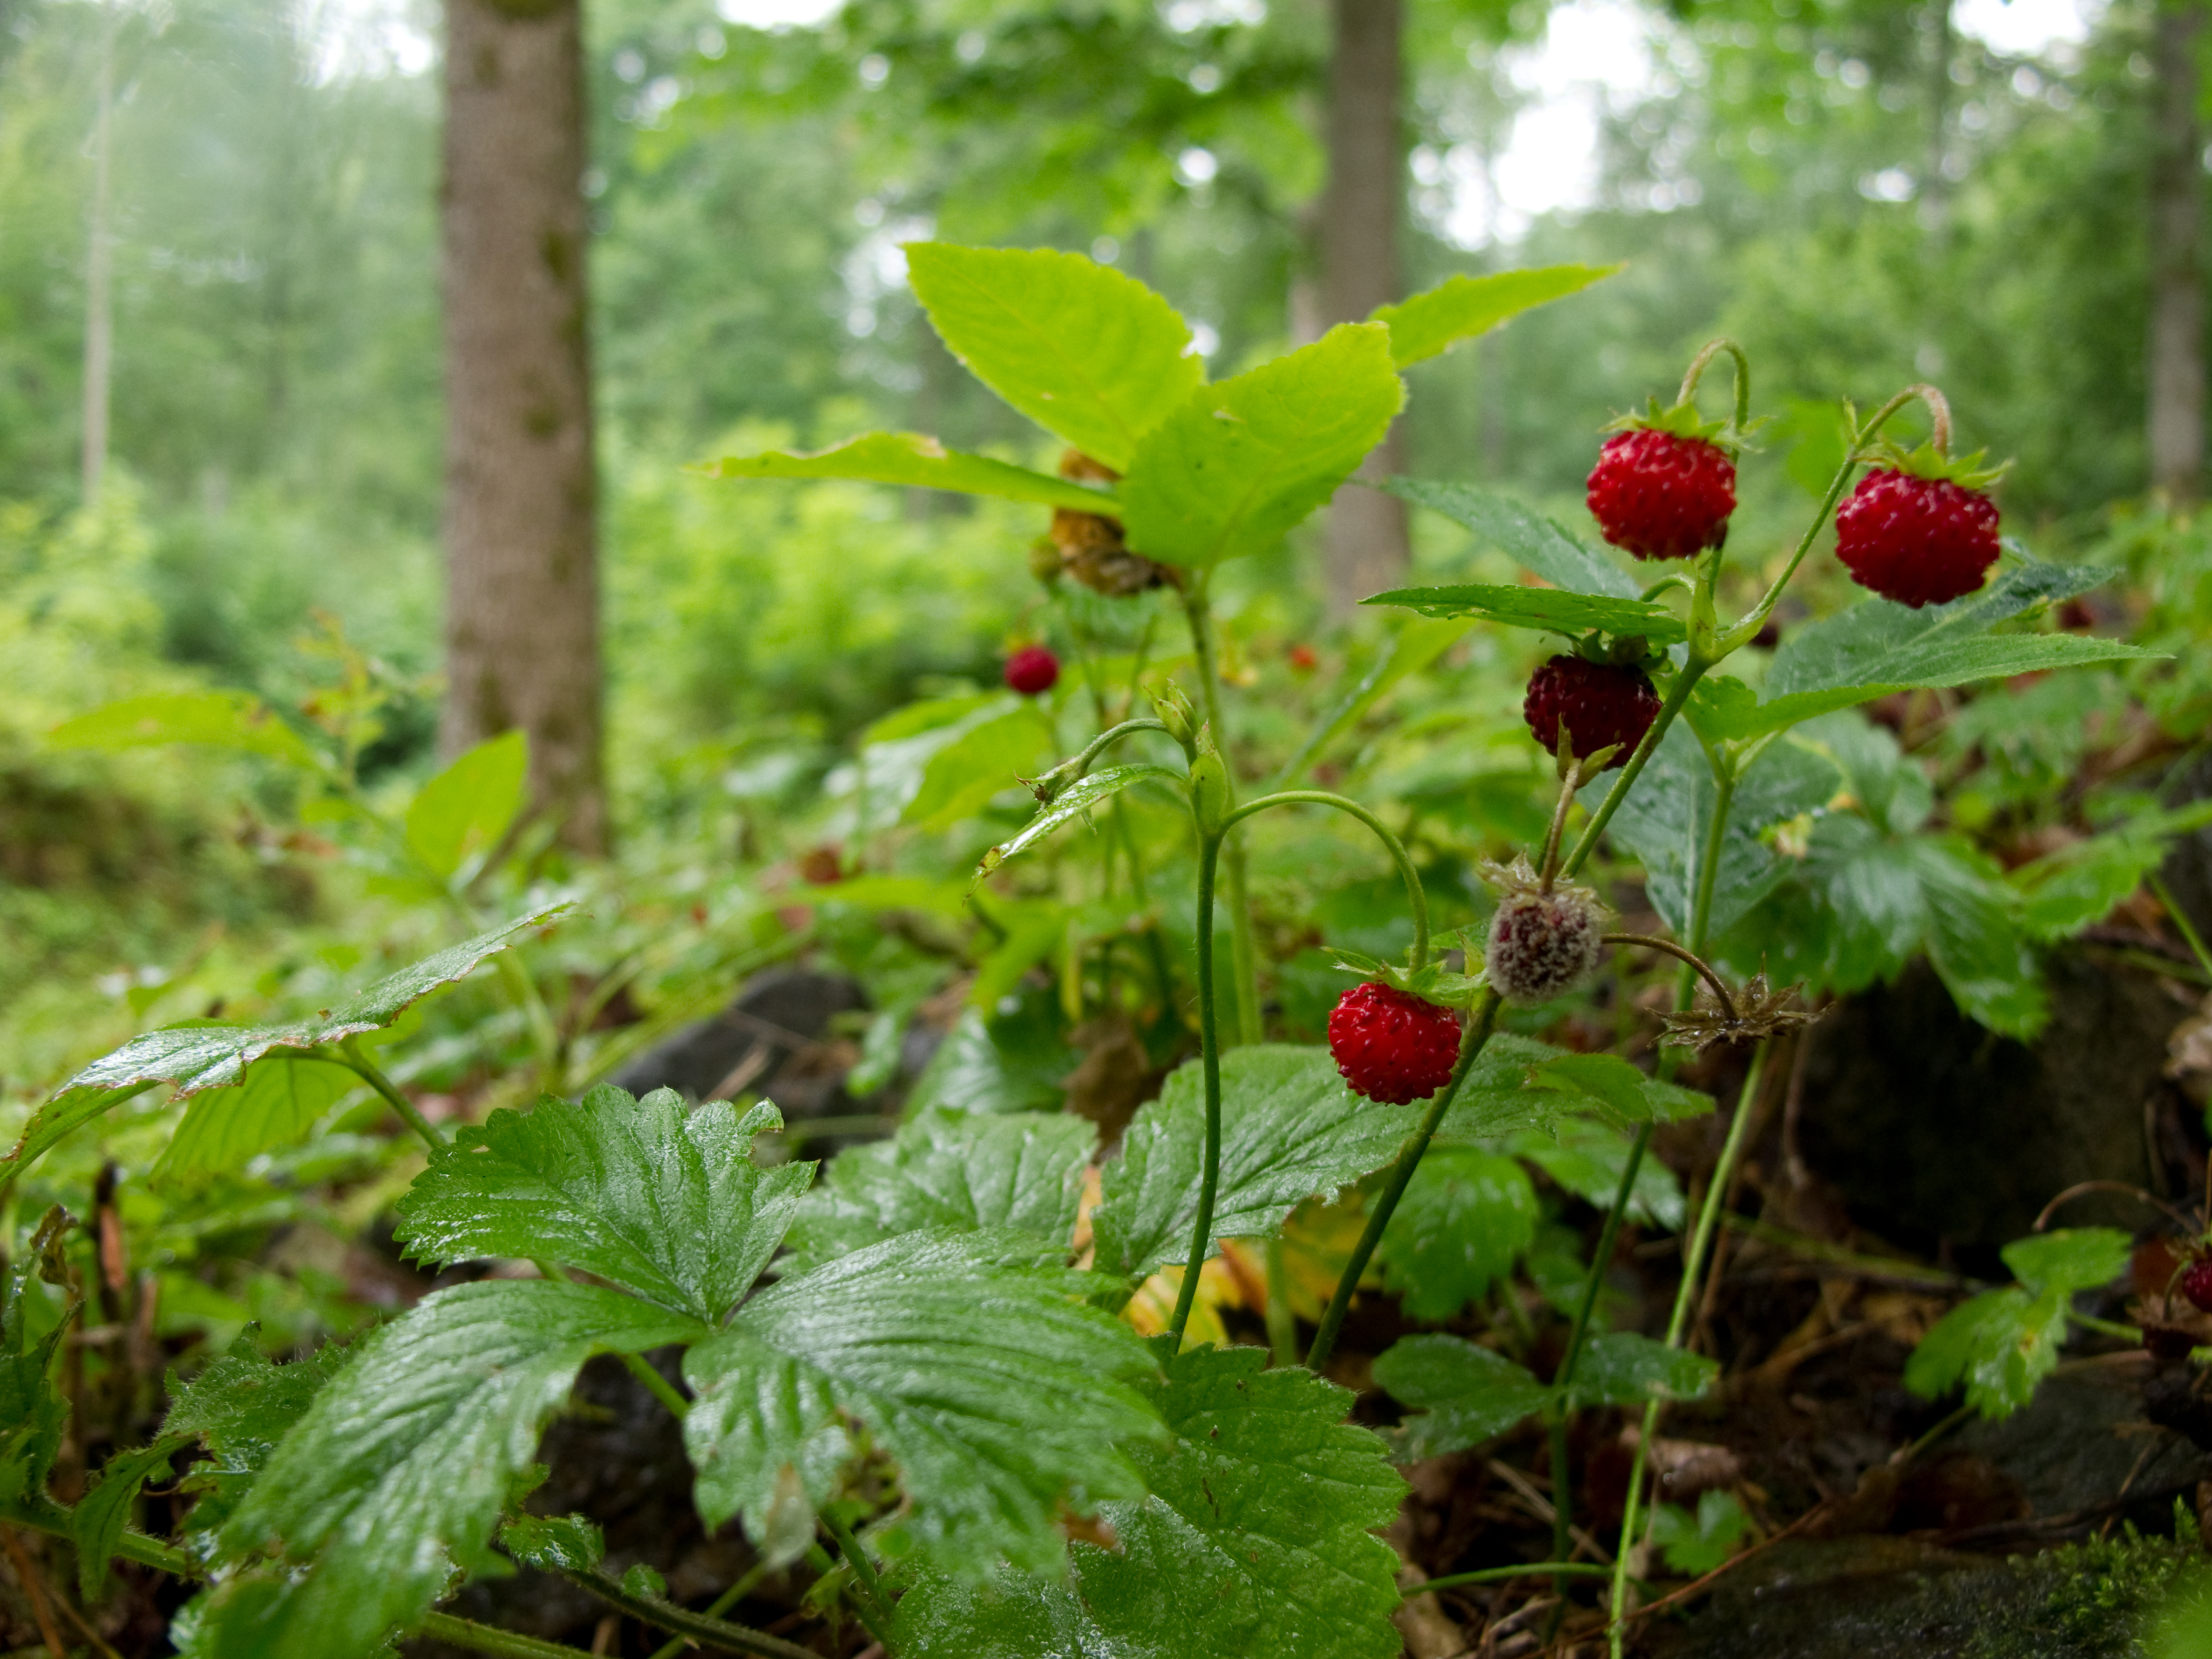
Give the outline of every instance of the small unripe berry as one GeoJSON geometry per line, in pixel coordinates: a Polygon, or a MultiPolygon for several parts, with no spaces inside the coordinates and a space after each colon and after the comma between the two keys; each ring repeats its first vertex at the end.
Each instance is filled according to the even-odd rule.
{"type": "Polygon", "coordinates": [[[1709,441],[1652,428],[1637,428],[1608,437],[1588,482],[1586,501],[1607,540],[1643,559],[1686,558],[1723,543],[1735,504],[1735,464],[1727,450],[1709,441]]]}
{"type": "Polygon", "coordinates": [[[2179,1283],[2183,1297],[2201,1311],[2212,1313],[2212,1258],[2196,1260],[2184,1272],[2179,1283]]]}
{"type": "Polygon", "coordinates": [[[1006,660],[1004,671],[1005,684],[1018,693],[1028,697],[1040,695],[1052,689],[1059,678],[1060,666],[1054,653],[1042,646],[1030,646],[1013,653],[1006,660]]]}
{"type": "Polygon", "coordinates": [[[1549,893],[1531,890],[1507,891],[1492,918],[1486,941],[1486,964],[1489,984],[1508,1002],[1527,1006],[1544,1003],[1572,990],[1595,970],[1601,957],[1603,926],[1596,906],[1585,890],[1562,884],[1549,893]]]}
{"type": "Polygon", "coordinates": [[[1916,609],[1961,598],[1980,587],[2000,554],[1997,507],[1986,494],[1947,479],[1921,477],[1895,468],[1878,468],[1863,477],[1836,514],[1838,557],[1857,583],[1885,598],[1916,609]]]}
{"type": "Polygon", "coordinates": [[[1452,1011],[1390,986],[1370,981],[1345,992],[1328,1019],[1329,1051],[1353,1092],[1383,1103],[1402,1104],[1432,1096],[1449,1081],[1456,1061],[1461,1038],[1460,1021],[1452,1011]]]}
{"type": "Polygon", "coordinates": [[[1662,702],[1640,668],[1591,662],[1577,655],[1554,655],[1531,677],[1524,702],[1524,718],[1532,733],[1548,753],[1557,753],[1561,722],[1568,728],[1575,757],[1585,759],[1607,745],[1617,748],[1606,769],[1623,766],[1659,713],[1662,702]]]}

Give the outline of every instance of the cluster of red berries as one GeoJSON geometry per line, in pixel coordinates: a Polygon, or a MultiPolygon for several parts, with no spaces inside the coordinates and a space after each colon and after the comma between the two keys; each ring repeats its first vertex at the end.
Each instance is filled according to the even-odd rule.
{"type": "Polygon", "coordinates": [[[1400,1105],[1432,1096],[1449,1081],[1456,1061],[1461,1038],[1460,1021],[1453,1011],[1388,985],[1370,981],[1345,992],[1327,1022],[1330,1052],[1350,1089],[1366,1098],[1400,1105]]]}
{"type": "Polygon", "coordinates": [[[1007,658],[1004,668],[1004,681],[1008,688],[1024,696],[1036,696],[1049,690],[1058,682],[1060,665],[1057,658],[1050,650],[1042,646],[1030,646],[1015,652],[1007,658]]]}

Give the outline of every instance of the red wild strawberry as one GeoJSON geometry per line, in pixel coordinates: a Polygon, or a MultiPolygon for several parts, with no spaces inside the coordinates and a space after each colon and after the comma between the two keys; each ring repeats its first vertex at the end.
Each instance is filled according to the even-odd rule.
{"type": "Polygon", "coordinates": [[[1979,587],[1999,556],[1998,511],[1988,495],[1949,479],[1922,477],[1891,466],[1870,471],[1837,513],[1838,556],[1856,581],[1884,598],[1917,609],[1959,599],[1979,587]]]}
{"type": "Polygon", "coordinates": [[[2195,1260],[2181,1274],[2179,1286],[2182,1295],[2200,1311],[2212,1313],[2212,1258],[2195,1260]]]}
{"type": "Polygon", "coordinates": [[[1648,677],[1638,667],[1595,663],[1577,655],[1554,655],[1531,677],[1524,702],[1524,718],[1534,737],[1551,753],[1557,753],[1560,725],[1567,726],[1575,757],[1584,758],[1609,745],[1619,745],[1607,769],[1621,767],[1658,714],[1662,703],[1648,677]]]}
{"type": "Polygon", "coordinates": [[[1346,990],[1328,1018],[1329,1051],[1353,1092],[1383,1103],[1402,1104],[1432,1096],[1449,1080],[1460,1047],[1460,1020],[1450,1010],[1385,984],[1370,981],[1346,990]]]}
{"type": "Polygon", "coordinates": [[[1588,482],[1587,504],[1607,540],[1643,559],[1686,558],[1722,544],[1735,503],[1734,461],[1726,449],[1708,440],[1647,426],[1619,432],[1607,440],[1588,482]]]}
{"type": "Polygon", "coordinates": [[[1058,680],[1060,666],[1054,653],[1042,646],[1030,646],[1013,653],[1006,660],[1004,671],[1005,684],[1024,696],[1036,696],[1050,690],[1058,680]]]}

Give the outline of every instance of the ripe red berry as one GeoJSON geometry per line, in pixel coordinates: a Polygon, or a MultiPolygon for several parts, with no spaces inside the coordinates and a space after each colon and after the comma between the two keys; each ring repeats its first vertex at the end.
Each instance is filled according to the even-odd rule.
{"type": "Polygon", "coordinates": [[[2200,1311],[2212,1313],[2212,1258],[2194,1261],[2182,1273],[2179,1286],[2182,1295],[2200,1311]]]}
{"type": "Polygon", "coordinates": [[[1557,753],[1560,724],[1566,724],[1575,757],[1583,759],[1607,745],[1619,745],[1607,769],[1622,766],[1656,717],[1662,704],[1647,676],[1638,667],[1594,663],[1572,654],[1553,656],[1531,678],[1524,702],[1524,717],[1533,735],[1550,753],[1557,753]]]}
{"type": "Polygon", "coordinates": [[[1837,514],[1838,556],[1857,583],[1893,601],[1916,608],[1959,599],[1979,587],[1999,556],[1998,509],[1987,495],[1949,480],[1923,478],[1894,468],[1880,468],[1863,477],[1837,514]]]}
{"type": "Polygon", "coordinates": [[[1328,1018],[1329,1048],[1341,1073],[1354,1093],[1380,1102],[1401,1105],[1431,1096],[1448,1082],[1455,1064],[1460,1043],[1460,1021],[1452,1011],[1387,985],[1370,981],[1346,991],[1328,1018]]]}
{"type": "Polygon", "coordinates": [[[1485,964],[1489,984],[1507,1001],[1525,1006],[1544,1003],[1572,989],[1595,969],[1602,955],[1602,922],[1596,908],[1583,890],[1561,884],[1552,891],[1521,890],[1507,893],[1492,918],[1486,941],[1485,964]]]}
{"type": "Polygon", "coordinates": [[[1005,684],[1014,691],[1026,696],[1035,696],[1050,690],[1057,681],[1060,666],[1053,652],[1041,646],[1030,646],[1015,652],[1006,660],[1004,671],[1005,684]]]}
{"type": "Polygon", "coordinates": [[[1587,503],[1607,540],[1644,559],[1684,558],[1722,544],[1735,504],[1735,465],[1727,450],[1708,441],[1650,427],[1617,433],[1607,440],[1588,482],[1587,503]]]}

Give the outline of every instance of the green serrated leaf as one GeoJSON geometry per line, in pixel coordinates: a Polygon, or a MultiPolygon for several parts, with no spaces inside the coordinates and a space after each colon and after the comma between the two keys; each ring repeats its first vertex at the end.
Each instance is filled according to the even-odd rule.
{"type": "Polygon", "coordinates": [[[31,1298],[43,1248],[73,1224],[58,1206],[49,1210],[34,1235],[33,1245],[8,1266],[4,1286],[0,1288],[0,1508],[46,1504],[45,1483],[60,1447],[70,1407],[52,1383],[52,1361],[76,1308],[73,1301],[68,1315],[48,1326],[43,1336],[33,1337],[31,1298]]]}
{"type": "Polygon", "coordinates": [[[1715,738],[1745,739],[1907,689],[1949,687],[2033,672],[2159,656],[2158,653],[2118,641],[2071,635],[1989,634],[1990,628],[2037,607],[2057,604],[2111,580],[2118,572],[2100,567],[2034,564],[2014,567],[1984,591],[1945,605],[1917,610],[1877,598],[1789,632],[1778,649],[1766,677],[1763,700],[1753,705],[1707,706],[1697,717],[1701,729],[1715,738]]]}
{"type": "MultiPolygon", "coordinates": [[[[1668,730],[1613,817],[1612,831],[1635,855],[1645,871],[1646,890],[1653,906],[1678,939],[1690,939],[1695,932],[1693,909],[1717,799],[1711,766],[1695,738],[1678,723],[1668,730]]],[[[1772,744],[1754,758],[1738,781],[1732,798],[1712,888],[1706,938],[1717,937],[1754,908],[1787,874],[1792,865],[1767,839],[1775,827],[1826,805],[1844,783],[1836,763],[1814,748],[1786,738],[1772,744]]]]}
{"type": "Polygon", "coordinates": [[[779,1246],[817,1166],[799,1162],[763,1171],[752,1163],[753,1137],[783,1124],[776,1107],[763,1101],[743,1115],[727,1100],[688,1109],[673,1090],[656,1090],[639,1101],[613,1085],[600,1085],[577,1104],[548,1097],[527,1115],[503,1108],[431,1154],[428,1165],[398,1201],[396,1235],[411,1258],[443,1263],[483,1256],[550,1261],[599,1276],[678,1312],[714,1323],[745,1294],[779,1246]]]}
{"type": "Polygon", "coordinates": [[[274,1054],[249,1068],[244,1083],[205,1091],[191,1096],[183,1117],[152,1172],[155,1182],[183,1182],[238,1170],[263,1152],[301,1140],[342,1097],[364,1086],[359,1075],[338,1063],[274,1054]]]}
{"type": "MultiPolygon", "coordinates": [[[[1327,1197],[1390,1161],[1417,1120],[1420,1106],[1392,1106],[1364,1100],[1349,1091],[1325,1049],[1266,1043],[1232,1049],[1221,1057],[1221,1122],[1219,1172],[1212,1231],[1217,1238],[1272,1236],[1295,1206],[1310,1197],[1327,1197]]],[[[1101,1200],[1091,1217],[1097,1271],[1132,1278],[1187,1258],[1202,1178],[1205,1112],[1201,1065],[1193,1060],[1169,1076],[1158,1099],[1140,1108],[1123,1138],[1121,1156],[1103,1170],[1101,1200]]]]}
{"type": "Polygon", "coordinates": [[[2212,823],[2212,799],[2179,809],[2142,812],[2115,830],[2073,844],[2012,871],[2006,879],[2021,896],[2021,923],[2032,939],[2045,943],[2066,938],[2105,919],[2137,890],[2145,878],[2164,861],[2172,838],[2212,823]]]}
{"type": "MultiPolygon", "coordinates": [[[[1504,1142],[1505,1150],[1535,1164],[1563,1188],[1600,1207],[1610,1207],[1618,1191],[1629,1150],[1629,1141],[1618,1129],[1587,1118],[1569,1118],[1558,1123],[1556,1134],[1529,1129],[1512,1134],[1504,1142]]],[[[1639,1165],[1628,1212],[1629,1215],[1678,1231],[1685,1220],[1685,1203],[1679,1182],[1662,1161],[1646,1157],[1639,1165]]]]}
{"type": "Polygon", "coordinates": [[[1395,589],[1369,598],[1363,604],[1396,605],[1434,618],[1476,618],[1521,628],[1549,631],[1574,639],[1594,629],[1618,637],[1643,636],[1656,647],[1687,639],[1686,626],[1662,605],[1638,599],[1581,593],[1561,589],[1482,585],[1395,589]]]}
{"type": "Polygon", "coordinates": [[[1536,1194],[1527,1174],[1516,1160],[1471,1147],[1437,1146],[1431,1148],[1416,1170],[1378,1245],[1386,1288],[1401,1293],[1405,1312],[1417,1319],[1438,1322],[1454,1318],[1468,1302],[1486,1294],[1492,1282],[1506,1277],[1534,1238],[1539,1212],[1536,1194]]]}
{"type": "Polygon", "coordinates": [[[1189,326],[1165,300],[1135,279],[1076,254],[1044,250],[1003,250],[911,242],[905,246],[909,285],[949,349],[1008,404],[1086,454],[1119,471],[1127,470],[1139,439],[1203,383],[1203,363],[1192,349],[1189,326]]]}
{"type": "Polygon", "coordinates": [[[965,724],[955,738],[936,748],[923,769],[920,785],[900,814],[900,821],[933,830],[947,828],[980,811],[995,795],[1019,786],[1026,775],[1038,771],[1051,757],[1054,738],[1052,726],[1031,700],[1020,699],[1012,707],[988,719],[965,724]]]}
{"type": "Polygon", "coordinates": [[[1000,1228],[1030,1234],[1043,1247],[1066,1247],[1073,1235],[1085,1172],[1097,1145],[1097,1129],[1085,1120],[1063,1115],[1021,1114],[990,1117],[933,1110],[913,1117],[890,1142],[847,1149],[830,1164],[827,1177],[803,1200],[789,1241],[796,1266],[804,1268],[923,1227],[959,1231],[1000,1228]]]}
{"type": "Polygon", "coordinates": [[[1132,1384],[1152,1370],[1147,1352],[1128,1328],[1084,1300],[1097,1281],[1060,1267],[1061,1255],[1019,1233],[926,1231],[904,1234],[781,1282],[747,1302],[727,1326],[687,1354],[684,1373],[696,1396],[684,1428],[696,1473],[696,1498],[710,1527],[741,1512],[750,1536],[765,1538],[789,1470],[812,1504],[823,1502],[848,1449],[840,1415],[859,1420],[898,1465],[915,1509],[903,1525],[918,1546],[947,1571],[979,1576],[1001,1552],[1027,1571],[1048,1571],[1061,1559],[1055,1512],[1063,1503],[1079,1510],[1142,1490],[1121,1443],[1158,1433],[1158,1418],[1132,1384]]]}
{"type": "Polygon", "coordinates": [[[1631,1123],[1677,1121],[1712,1112],[1716,1104],[1711,1096],[1647,1075],[1623,1058],[1607,1054],[1570,1054],[1546,1061],[1530,1073],[1533,1082],[1586,1096],[1601,1103],[1618,1118],[1631,1123]]]}
{"type": "Polygon", "coordinates": [[[1588,1339],[1571,1389],[1577,1402],[1639,1406],[1651,1400],[1695,1400],[1718,1375],[1718,1364],[1711,1358],[1667,1346],[1636,1333],[1617,1332],[1597,1334],[1588,1339]]]}
{"type": "Polygon", "coordinates": [[[597,1568],[605,1554],[604,1537],[599,1528],[586,1516],[574,1514],[551,1518],[525,1515],[507,1519],[500,1529],[499,1545],[522,1565],[546,1571],[586,1571],[597,1568]]]}
{"type": "Polygon", "coordinates": [[[245,1473],[259,1470],[328,1382],[351,1357],[349,1350],[328,1344],[299,1360],[278,1365],[259,1352],[251,1328],[235,1339],[228,1349],[203,1366],[189,1383],[180,1385],[172,1372],[168,1389],[173,1402],[163,1423],[164,1433],[200,1437],[222,1468],[245,1473]]]}
{"type": "Polygon", "coordinates": [[[1547,1138],[1563,1103],[1558,1091],[1530,1086],[1530,1071],[1561,1055],[1563,1051],[1537,1040],[1511,1033],[1494,1033],[1475,1060],[1437,1132],[1438,1145],[1485,1143],[1522,1130],[1541,1130],[1547,1138]]]}
{"type": "Polygon", "coordinates": [[[273,1547],[302,1570],[275,1585],[250,1575],[231,1580],[209,1606],[205,1641],[226,1659],[294,1659],[301,1653],[354,1654],[374,1649],[391,1633],[411,1631],[447,1589],[454,1571],[498,1570],[488,1546],[513,1480],[534,1455],[543,1426],[562,1406],[583,1362],[596,1352],[639,1352],[705,1335],[699,1322],[599,1286],[544,1280],[476,1282],[432,1293],[410,1312],[365,1338],[353,1363],[319,1393],[269,1462],[222,1534],[222,1551],[234,1561],[252,1560],[273,1547]]]}
{"type": "Polygon", "coordinates": [[[1159,562],[1202,569],[1236,556],[1265,551],[1327,500],[1386,434],[1404,399],[1404,388],[1391,366],[1388,330],[1378,324],[1339,325],[1316,343],[1233,379],[1199,389],[1140,441],[1121,489],[1121,514],[1131,547],[1159,562]]]}
{"type": "Polygon", "coordinates": [[[849,480],[933,489],[1114,515],[1117,510],[1113,493],[979,455],[945,449],[936,439],[919,434],[872,433],[827,450],[805,454],[777,451],[746,457],[726,457],[702,469],[707,476],[727,479],[849,480]]]}
{"type": "Polygon", "coordinates": [[[564,901],[540,907],[521,917],[419,961],[350,997],[338,1000],[326,1015],[313,1019],[252,1027],[195,1024],[145,1033],[76,1073],[33,1115],[8,1158],[0,1159],[0,1184],[10,1180],[60,1139],[120,1101],[156,1082],[170,1083],[179,1097],[242,1083],[248,1067],[265,1055],[280,1051],[303,1052],[388,1026],[415,1002],[474,970],[483,960],[514,944],[522,936],[574,907],[564,901]]]}
{"type": "Polygon", "coordinates": [[[2068,1297],[2057,1291],[2036,1296],[2018,1285],[1976,1295],[1944,1316],[1919,1343],[1907,1364],[1903,1381],[1910,1390],[1925,1399],[1938,1399],[1963,1382],[1967,1403],[1986,1419],[2002,1419],[2027,1403],[2042,1378],[2056,1368],[2067,1324],[2068,1297]]]}
{"type": "Polygon", "coordinates": [[[1061,791],[1049,805],[1043,806],[1012,839],[987,851],[979,865],[977,875],[988,873],[1018,854],[1040,843],[1061,827],[1081,817],[1122,790],[1146,781],[1159,781],[1181,793],[1186,780],[1170,769],[1146,763],[1107,768],[1085,775],[1061,791]]]}
{"type": "Polygon", "coordinates": [[[1136,1455],[1152,1496],[1103,1506],[1116,1548],[1076,1544],[1067,1583],[1024,1578],[1004,1571],[978,1587],[925,1572],[899,1604],[900,1653],[907,1659],[1179,1659],[1297,1655],[1298,1659],[1395,1659],[1402,1643],[1389,1617],[1398,1602],[1395,1553],[1372,1533],[1395,1516],[1404,1490],[1376,1435],[1343,1422],[1351,1394],[1298,1368],[1268,1369],[1260,1349],[1197,1347],[1170,1360],[1159,1407],[1174,1438],[1136,1455]]]}
{"type": "Polygon", "coordinates": [[[2048,997],[2037,957],[2021,922],[2019,901],[1994,861],[1959,836],[1908,840],[1901,849],[1919,884],[1928,923],[1926,945],[1932,965],[1961,1010],[1995,1032],[2024,1040],[2035,1036],[2049,1018],[2048,997]]]}
{"type": "Polygon", "coordinates": [[[1472,1448],[1504,1433],[1544,1407],[1551,1394],[1529,1371],[1488,1349],[1453,1335],[1422,1334],[1401,1338],[1374,1362],[1376,1382],[1415,1413],[1401,1424],[1400,1459],[1408,1462],[1472,1448]]]}
{"type": "Polygon", "coordinates": [[[168,1478],[170,1461],[190,1442],[190,1437],[168,1433],[146,1447],[116,1454],[101,1468],[95,1481],[71,1512],[70,1535],[77,1557],[79,1590],[88,1602],[104,1592],[112,1560],[119,1546],[138,1494],[149,1480],[168,1478]]]}
{"type": "Polygon", "coordinates": [[[1749,1525],[1749,1517],[1732,1492],[1717,1488],[1702,1493],[1695,1514],[1670,1504],[1661,1504],[1652,1510],[1650,1535],[1671,1569],[1695,1577],[1716,1570],[1728,1559],[1749,1525]]]}
{"type": "Polygon", "coordinates": [[[910,1112],[939,1109],[958,1113],[1002,1113],[1058,1109],[1065,1097],[1062,1080],[1082,1058],[1065,1041],[1052,1007],[1040,997],[1022,999],[1012,1012],[966,1009],[918,1078],[908,1105],[910,1112]]]}
{"type": "Polygon", "coordinates": [[[526,797],[528,746],[526,733],[516,729],[471,747],[422,787],[407,810],[404,828],[410,852],[440,882],[472,872],[471,865],[497,848],[521,810],[526,797]]]}
{"type": "Polygon", "coordinates": [[[1370,319],[1389,326],[1394,362],[1400,368],[1438,356],[1462,342],[1485,334],[1523,312],[1577,292],[1620,270],[1619,265],[1563,264],[1476,276],[1460,275],[1406,301],[1376,308],[1370,319]]]}
{"type": "Polygon", "coordinates": [[[2024,1286],[2035,1293],[2055,1292],[2067,1297],[2077,1291],[2104,1287],[2129,1269],[2133,1245],[2129,1235],[2108,1227],[2059,1230],[2021,1239],[2003,1248],[2000,1256],[2024,1286]]]}
{"type": "Polygon", "coordinates": [[[52,747],[114,750],[179,743],[199,744],[263,755],[309,770],[320,769],[320,758],[307,741],[258,698],[240,691],[210,690],[148,695],[112,702],[61,724],[47,738],[52,747]]]}
{"type": "Polygon", "coordinates": [[[1557,524],[1508,495],[1478,486],[1395,477],[1382,487],[1413,504],[1434,510],[1465,526],[1558,589],[1577,593],[1640,602],[1641,590],[1637,580],[1601,554],[1583,545],[1557,524]]]}

